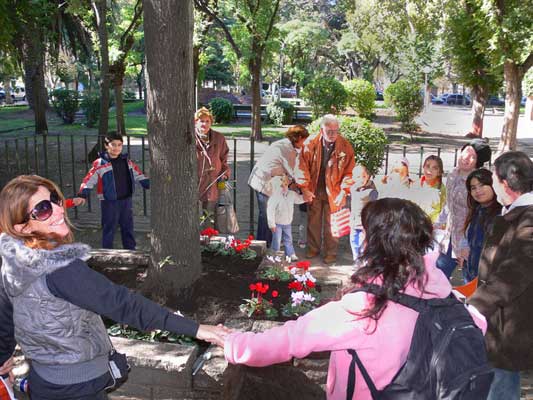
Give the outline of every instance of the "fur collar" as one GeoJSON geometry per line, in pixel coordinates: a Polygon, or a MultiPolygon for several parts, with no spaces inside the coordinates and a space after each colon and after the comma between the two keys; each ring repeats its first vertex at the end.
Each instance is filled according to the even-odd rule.
{"type": "Polygon", "coordinates": [[[1,273],[5,288],[7,292],[10,296],[16,296],[42,275],[52,272],[60,268],[66,267],[76,259],[88,260],[91,257],[87,254],[91,248],[87,245],[78,243],[62,245],[52,250],[34,249],[25,246],[23,242],[4,233],[0,234],[0,255],[2,259],[1,273]]]}

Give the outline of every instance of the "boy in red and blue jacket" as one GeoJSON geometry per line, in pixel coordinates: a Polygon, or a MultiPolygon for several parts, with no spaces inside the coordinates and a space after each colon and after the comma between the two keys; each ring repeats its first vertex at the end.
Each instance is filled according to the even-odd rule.
{"type": "Polygon", "coordinates": [[[104,139],[106,151],[99,154],[99,158],[94,161],[92,167],[83,180],[80,187],[79,196],[86,199],[92,189],[97,185],[97,193],[101,206],[101,220],[103,232],[102,248],[113,248],[113,240],[116,227],[120,225],[123,248],[134,250],[136,246],[133,229],[132,197],[135,187],[135,182],[139,182],[144,189],[149,189],[149,180],[134,162],[128,158],[128,154],[122,154],[123,137],[115,132],[110,132],[104,139]]]}

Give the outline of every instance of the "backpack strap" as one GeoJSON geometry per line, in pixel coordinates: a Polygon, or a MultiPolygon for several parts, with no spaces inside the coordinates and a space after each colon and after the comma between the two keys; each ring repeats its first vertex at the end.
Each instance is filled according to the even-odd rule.
{"type": "Polygon", "coordinates": [[[355,369],[356,363],[371,393],[372,398],[376,400],[378,399],[379,393],[373,381],[369,375],[366,369],[362,363],[356,351],[352,349],[347,349],[348,353],[353,357],[350,363],[348,379],[347,390],[347,400],[352,400],[355,388],[355,369]]]}

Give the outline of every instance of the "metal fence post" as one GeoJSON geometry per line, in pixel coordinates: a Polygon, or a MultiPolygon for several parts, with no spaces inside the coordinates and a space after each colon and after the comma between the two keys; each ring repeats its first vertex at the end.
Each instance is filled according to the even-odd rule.
{"type": "MultiPolygon", "coordinates": [[[[250,206],[249,215],[250,219],[249,226],[249,231],[250,235],[252,235],[254,231],[254,191],[250,186],[250,206]]],[[[253,136],[253,132],[250,138],[250,174],[252,170],[254,165],[254,157],[255,159],[254,150],[254,145],[255,139],[253,136]]]]}

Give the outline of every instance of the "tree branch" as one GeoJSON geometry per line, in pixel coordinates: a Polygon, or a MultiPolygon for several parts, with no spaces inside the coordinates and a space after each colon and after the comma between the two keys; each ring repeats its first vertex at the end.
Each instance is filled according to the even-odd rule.
{"type": "Polygon", "coordinates": [[[280,1],[281,0],[277,0],[269,23],[269,26],[265,35],[264,40],[260,47],[260,50],[262,53],[266,45],[266,43],[272,31],[275,22],[279,7],[280,1]]]}
{"type": "MultiPolygon", "coordinates": [[[[137,0],[134,10],[134,15],[130,24],[126,30],[122,35],[120,39],[120,49],[124,51],[125,42],[129,42],[127,39],[131,31],[137,29],[140,23],[140,18],[142,14],[143,10],[142,0],[137,0]]],[[[125,52],[129,51],[128,48],[125,52]]]]}
{"type": "Polygon", "coordinates": [[[533,68],[533,52],[529,54],[529,55],[526,59],[522,64],[523,73],[525,74],[532,66],[533,68]]]}
{"type": "Polygon", "coordinates": [[[223,31],[227,39],[234,51],[238,58],[241,59],[242,57],[242,52],[237,45],[230,32],[227,26],[218,16],[216,11],[210,9],[208,5],[208,1],[202,0],[194,0],[194,3],[198,11],[202,12],[210,16],[217,24],[223,31]]]}

